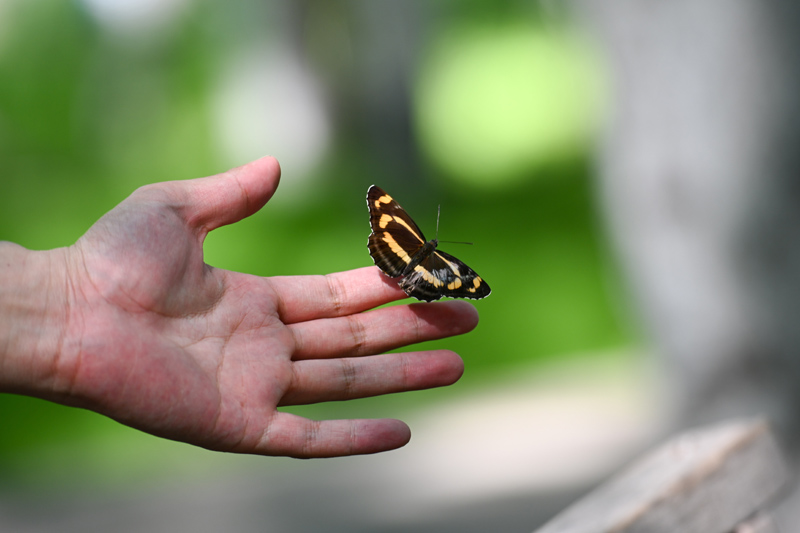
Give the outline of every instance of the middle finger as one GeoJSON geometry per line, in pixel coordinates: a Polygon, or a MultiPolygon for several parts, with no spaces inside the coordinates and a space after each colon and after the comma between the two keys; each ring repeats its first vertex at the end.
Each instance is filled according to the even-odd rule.
{"type": "Polygon", "coordinates": [[[450,301],[426,304],[414,304],[393,306],[341,317],[312,320],[289,325],[295,340],[294,360],[323,359],[337,357],[355,357],[374,354],[415,343],[462,334],[472,330],[477,325],[478,317],[475,308],[469,303],[458,301],[450,301]]]}

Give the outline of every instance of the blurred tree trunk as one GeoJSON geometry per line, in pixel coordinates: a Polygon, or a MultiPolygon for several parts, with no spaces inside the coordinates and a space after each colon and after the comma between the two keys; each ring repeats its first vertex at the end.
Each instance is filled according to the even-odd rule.
{"type": "Polygon", "coordinates": [[[800,3],[773,0],[755,2],[747,0],[668,1],[612,0],[604,2],[578,1],[579,12],[597,30],[609,61],[614,107],[601,152],[602,195],[609,224],[643,322],[672,370],[674,402],[680,424],[694,424],[736,415],[764,413],[772,418],[785,442],[796,453],[800,434],[800,3]]]}

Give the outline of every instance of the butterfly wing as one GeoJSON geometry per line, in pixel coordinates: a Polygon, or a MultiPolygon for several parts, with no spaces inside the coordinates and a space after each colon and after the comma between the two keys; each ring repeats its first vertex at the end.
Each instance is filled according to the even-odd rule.
{"type": "Polygon", "coordinates": [[[491,292],[490,287],[477,273],[460,260],[444,252],[437,250],[426,258],[409,274],[400,282],[400,286],[410,296],[426,302],[437,300],[443,297],[477,299],[486,298],[491,292]]]}
{"type": "Polygon", "coordinates": [[[370,215],[370,223],[372,231],[369,237],[368,246],[370,254],[377,266],[388,276],[395,277],[402,275],[405,269],[411,262],[412,258],[424,245],[426,241],[422,232],[416,224],[399,204],[388,194],[380,188],[374,185],[368,189],[367,199],[370,215]]]}

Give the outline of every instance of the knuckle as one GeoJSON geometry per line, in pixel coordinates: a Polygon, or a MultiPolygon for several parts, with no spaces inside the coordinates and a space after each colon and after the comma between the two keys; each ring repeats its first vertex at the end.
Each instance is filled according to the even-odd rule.
{"type": "Polygon", "coordinates": [[[334,276],[330,275],[325,275],[326,279],[329,299],[332,309],[333,316],[339,316],[344,306],[344,302],[346,297],[346,291],[343,283],[334,276]]]}
{"type": "Polygon", "coordinates": [[[367,338],[367,332],[363,321],[356,315],[349,315],[346,317],[350,335],[353,353],[357,355],[363,354],[368,345],[367,338]]]}
{"type": "Polygon", "coordinates": [[[357,390],[358,369],[352,360],[344,358],[340,360],[341,382],[341,390],[343,398],[351,398],[355,397],[357,390]]]}

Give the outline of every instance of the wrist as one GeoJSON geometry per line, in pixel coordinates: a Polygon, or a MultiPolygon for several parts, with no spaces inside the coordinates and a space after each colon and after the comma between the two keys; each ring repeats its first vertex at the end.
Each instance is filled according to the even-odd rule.
{"type": "Polygon", "coordinates": [[[66,269],[64,265],[64,249],[48,251],[31,251],[10,242],[0,242],[0,391],[38,396],[53,399],[59,395],[58,362],[68,314],[66,294],[66,269]]]}

